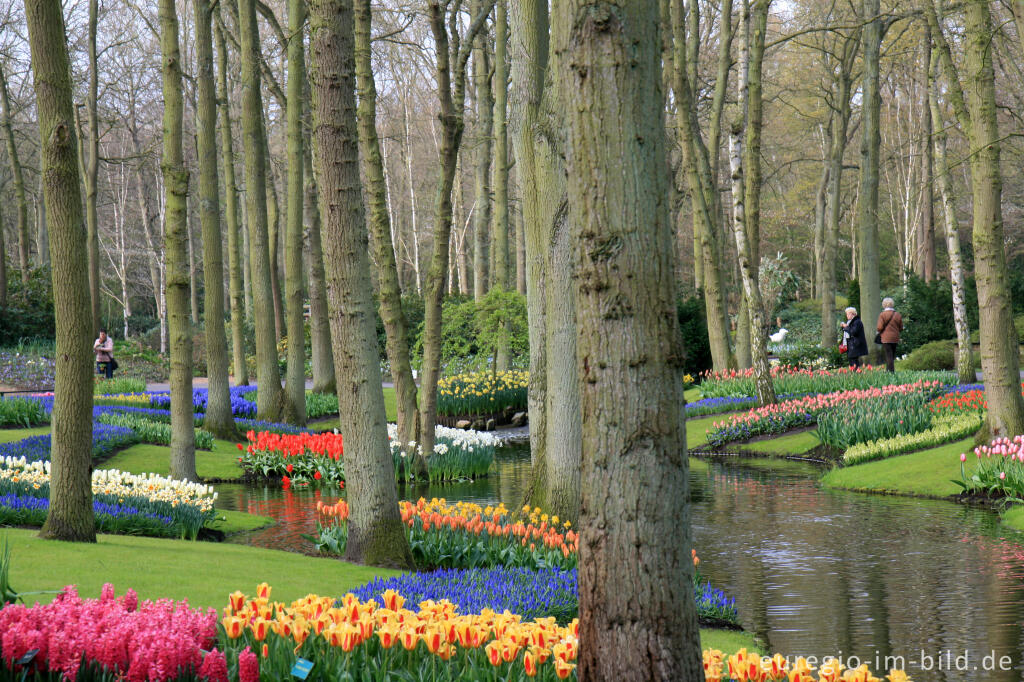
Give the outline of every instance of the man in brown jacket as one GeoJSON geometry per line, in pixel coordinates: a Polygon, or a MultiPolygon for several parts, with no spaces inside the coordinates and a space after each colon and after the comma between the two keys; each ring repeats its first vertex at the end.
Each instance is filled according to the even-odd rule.
{"type": "Polygon", "coordinates": [[[895,302],[891,297],[885,297],[882,302],[883,310],[879,315],[876,327],[878,334],[876,338],[876,343],[880,342],[884,350],[887,370],[893,373],[896,350],[903,326],[901,314],[894,309],[895,302]]]}

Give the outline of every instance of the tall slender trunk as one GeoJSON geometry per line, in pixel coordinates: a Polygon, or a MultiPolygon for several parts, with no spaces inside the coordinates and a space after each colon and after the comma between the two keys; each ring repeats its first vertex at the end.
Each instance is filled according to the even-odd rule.
{"type": "Polygon", "coordinates": [[[245,315],[242,256],[240,244],[237,188],[235,179],[234,158],[227,73],[227,48],[220,16],[220,4],[216,7],[217,17],[215,32],[218,58],[217,65],[217,81],[222,160],[224,173],[225,218],[227,233],[229,280],[229,291],[232,337],[232,361],[234,372],[235,385],[249,385],[248,368],[245,355],[244,324],[245,315]]]}
{"type": "Polygon", "coordinates": [[[931,48],[932,42],[930,28],[925,24],[922,57],[924,84],[920,112],[922,146],[921,183],[921,209],[918,217],[916,265],[917,274],[927,282],[933,281],[936,275],[936,256],[933,202],[934,194],[933,130],[928,101],[928,93],[931,88],[931,48]]]}
{"type": "MultiPolygon", "coordinates": [[[[479,301],[488,290],[489,271],[488,264],[488,232],[490,228],[491,204],[489,177],[492,158],[493,108],[490,78],[489,39],[485,26],[473,41],[472,60],[473,79],[476,99],[476,157],[473,171],[474,185],[473,246],[474,255],[473,270],[473,292],[475,301],[479,301]]],[[[473,0],[475,14],[479,13],[484,0],[473,0]]]]}
{"type": "Polygon", "coordinates": [[[348,502],[351,508],[346,558],[361,563],[412,569],[412,556],[398,511],[393,464],[387,441],[386,420],[377,349],[366,224],[361,197],[355,95],[353,5],[346,0],[311,0],[311,88],[313,99],[313,137],[320,166],[320,202],[324,225],[334,355],[339,382],[339,425],[346,438],[345,454],[348,502]]]}
{"type": "Polygon", "coordinates": [[[287,93],[287,159],[288,157],[285,248],[285,272],[286,322],[288,343],[285,394],[296,424],[306,424],[305,387],[305,341],[304,318],[303,224],[305,191],[304,180],[304,137],[303,125],[306,72],[304,48],[304,28],[306,8],[304,0],[288,0],[289,39],[287,49],[288,70],[287,93]]]}
{"type": "MultiPolygon", "coordinates": [[[[220,438],[231,438],[236,432],[229,389],[227,343],[224,322],[224,281],[217,150],[217,112],[212,29],[212,9],[208,0],[194,0],[197,92],[197,151],[199,170],[199,209],[202,232],[203,251],[205,340],[207,360],[208,398],[203,427],[220,438]]],[[[233,194],[233,187],[228,187],[226,194],[233,194]]]]}
{"type": "Polygon", "coordinates": [[[455,45],[462,45],[450,55],[450,39],[445,13],[438,0],[429,0],[428,9],[432,33],[436,47],[436,67],[437,87],[440,103],[441,138],[440,159],[441,165],[435,202],[433,252],[426,281],[420,412],[421,416],[421,446],[428,457],[434,448],[437,404],[437,384],[440,377],[441,307],[448,267],[448,255],[452,224],[452,194],[458,153],[464,129],[464,117],[466,69],[470,48],[494,4],[494,0],[485,0],[474,16],[467,34],[455,45]]]}
{"type": "Polygon", "coordinates": [[[412,258],[417,294],[423,295],[419,248],[419,244],[415,182],[412,167],[412,149],[409,119],[408,102],[403,98],[403,114],[406,169],[410,201],[411,237],[413,248],[412,258]]]}
{"type": "Polygon", "coordinates": [[[581,680],[644,679],[698,680],[703,676],[697,619],[692,593],[692,576],[687,499],[687,471],[678,324],[675,316],[673,239],[666,204],[663,114],[658,40],[658,4],[655,0],[607,2],[597,7],[585,0],[556,3],[556,42],[568,121],[567,170],[579,326],[577,352],[582,391],[582,486],[579,591],[581,648],[578,672],[581,680]],[[641,343],[607,343],[611,339],[644,339],[641,343]]]}
{"type": "MultiPolygon", "coordinates": [[[[355,0],[355,69],[358,92],[358,126],[364,177],[367,183],[366,193],[369,203],[371,240],[377,267],[380,310],[386,333],[386,350],[396,391],[398,433],[404,452],[411,441],[419,441],[418,433],[417,388],[412,373],[410,360],[411,354],[408,342],[408,322],[402,309],[394,247],[391,237],[391,225],[387,209],[387,191],[380,145],[376,127],[376,91],[371,60],[371,33],[372,17],[370,0],[355,0]]],[[[417,454],[414,448],[408,448],[410,464],[418,477],[426,474],[426,462],[422,453],[417,454]]]]}
{"type": "MultiPolygon", "coordinates": [[[[812,291],[811,298],[824,296],[822,283],[823,273],[822,262],[823,258],[827,207],[827,200],[830,170],[830,163],[827,155],[828,149],[831,145],[828,139],[832,134],[831,116],[823,150],[824,160],[823,158],[821,177],[815,194],[813,259],[812,264],[813,276],[811,280],[812,291]]],[[[823,336],[823,348],[828,345],[823,336]]]]}
{"type": "Polygon", "coordinates": [[[880,105],[879,60],[882,31],[879,0],[863,0],[863,18],[866,23],[862,32],[863,53],[862,118],[861,173],[859,196],[859,216],[857,266],[860,294],[861,316],[868,328],[869,347],[873,348],[872,356],[877,362],[881,349],[873,344],[873,336],[870,332],[881,311],[878,238],[878,215],[880,144],[880,105]]]}
{"type": "Polygon", "coordinates": [[[174,0],[160,0],[159,8],[164,108],[163,119],[163,158],[161,163],[165,192],[165,257],[167,262],[166,295],[169,326],[171,358],[170,380],[172,432],[171,437],[170,476],[179,480],[196,481],[198,477],[196,471],[194,445],[194,412],[192,396],[192,332],[189,316],[189,287],[187,209],[189,174],[184,164],[182,145],[183,115],[184,106],[176,8],[174,0]]]}
{"type": "Polygon", "coordinates": [[[257,411],[260,419],[275,421],[280,413],[282,405],[281,381],[277,358],[274,309],[271,282],[271,266],[267,224],[266,168],[260,69],[259,34],[256,19],[255,0],[239,0],[239,37],[242,68],[242,112],[243,146],[245,152],[246,218],[250,257],[251,284],[257,367],[257,411]]]}
{"type": "Polygon", "coordinates": [[[729,341],[729,329],[722,266],[720,257],[718,217],[717,166],[709,161],[711,153],[717,158],[721,109],[725,98],[724,88],[728,81],[729,63],[728,53],[732,40],[731,20],[725,21],[731,14],[731,0],[723,1],[719,68],[712,108],[711,145],[705,147],[699,128],[695,103],[692,98],[693,85],[689,82],[688,45],[698,37],[686,35],[682,0],[675,0],[672,5],[673,59],[673,88],[677,95],[677,127],[684,158],[680,171],[689,186],[695,236],[695,262],[701,262],[701,278],[713,365],[719,371],[735,365],[729,341]]]}
{"type": "Polygon", "coordinates": [[[510,232],[508,194],[509,173],[508,160],[507,106],[509,69],[507,55],[508,27],[507,0],[498,0],[496,4],[495,38],[494,103],[493,123],[495,147],[492,185],[494,192],[494,204],[492,224],[492,247],[494,267],[490,284],[506,289],[511,289],[509,236],[510,232]]]}
{"type": "MultiPolygon", "coordinates": [[[[264,136],[264,153],[266,161],[266,184],[268,227],[268,248],[270,279],[274,317],[274,326],[276,338],[278,342],[285,337],[285,316],[282,296],[280,250],[281,241],[280,220],[280,204],[278,199],[277,182],[277,176],[272,162],[267,136],[264,136]]],[[[285,392],[282,397],[287,400],[285,392]]]]}
{"type": "Polygon", "coordinates": [[[939,68],[937,52],[933,51],[931,57],[931,70],[928,80],[928,95],[931,123],[934,134],[934,149],[939,195],[942,205],[952,293],[954,320],[958,351],[957,367],[958,381],[962,384],[972,384],[976,381],[967,315],[965,277],[962,254],[951,179],[947,159],[945,122],[940,109],[933,75],[939,68]]]}
{"type": "Polygon", "coordinates": [[[76,128],[72,108],[73,87],[61,3],[57,0],[26,0],[25,8],[34,78],[41,147],[41,170],[51,238],[51,255],[56,334],[56,374],[52,420],[50,504],[46,520],[40,533],[41,537],[70,541],[96,542],[91,482],[92,418],[92,359],[88,341],[93,337],[84,232],[75,135],[76,128]]]}
{"type": "Polygon", "coordinates": [[[191,202],[186,194],[186,208],[185,212],[186,220],[187,250],[188,260],[190,321],[193,326],[198,326],[200,317],[199,304],[198,270],[199,266],[195,241],[195,221],[190,206],[191,202]]]}
{"type": "Polygon", "coordinates": [[[89,0],[88,18],[87,46],[89,66],[89,79],[87,101],[89,132],[89,153],[85,171],[87,232],[89,279],[94,336],[100,326],[100,318],[101,284],[99,266],[99,245],[97,215],[99,151],[98,100],[98,67],[97,42],[98,0],[89,0]]]}
{"type": "Polygon", "coordinates": [[[307,143],[305,147],[306,207],[306,214],[309,227],[308,235],[309,245],[309,273],[310,325],[313,379],[313,391],[320,393],[336,393],[337,389],[328,315],[326,286],[321,231],[321,220],[319,208],[318,184],[314,171],[311,145],[307,143]]]}
{"type": "MultiPolygon", "coordinates": [[[[28,210],[22,167],[15,141],[12,122],[12,113],[6,76],[0,67],[0,104],[3,110],[2,126],[4,130],[8,156],[13,178],[17,214],[18,258],[21,282],[26,285],[29,280],[29,243],[28,210]]],[[[6,272],[3,272],[3,296],[0,296],[0,301],[6,301],[6,272]]]]}

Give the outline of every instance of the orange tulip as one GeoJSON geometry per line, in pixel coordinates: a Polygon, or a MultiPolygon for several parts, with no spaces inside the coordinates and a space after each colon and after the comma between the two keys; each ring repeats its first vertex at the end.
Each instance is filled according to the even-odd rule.
{"type": "Polygon", "coordinates": [[[271,591],[271,588],[268,583],[264,582],[257,587],[257,597],[261,599],[269,599],[271,591]]]}
{"type": "Polygon", "coordinates": [[[222,619],[222,623],[227,635],[231,639],[236,639],[243,634],[245,626],[245,620],[242,618],[234,616],[229,616],[222,619]]]}
{"type": "Polygon", "coordinates": [[[415,630],[406,628],[401,631],[401,639],[403,647],[407,650],[411,651],[415,649],[418,643],[420,636],[415,630]]]}
{"type": "Polygon", "coordinates": [[[445,644],[447,645],[442,646],[437,653],[438,657],[445,661],[449,660],[454,654],[456,650],[454,646],[450,644],[445,644]]]}
{"type": "Polygon", "coordinates": [[[502,650],[502,645],[496,640],[492,640],[485,648],[490,664],[496,667],[501,665],[503,661],[502,650]]]}
{"type": "Polygon", "coordinates": [[[398,638],[398,628],[393,625],[386,625],[376,631],[376,632],[381,644],[384,649],[389,649],[394,645],[398,638]]]}
{"type": "Polygon", "coordinates": [[[443,644],[447,642],[443,631],[438,626],[431,626],[423,636],[423,640],[424,640],[430,653],[437,653],[443,644]]]}
{"type": "Polygon", "coordinates": [[[263,641],[266,637],[270,623],[269,621],[261,617],[257,616],[250,624],[250,628],[256,641],[263,641]]]}
{"type": "Polygon", "coordinates": [[[839,679],[844,666],[836,659],[830,659],[819,668],[819,675],[821,682],[838,682],[839,679]]]}
{"type": "Polygon", "coordinates": [[[570,664],[565,662],[558,658],[557,657],[554,661],[556,675],[560,679],[567,679],[575,668],[575,664],[570,664]]]}
{"type": "Polygon", "coordinates": [[[382,593],[385,608],[390,610],[397,611],[403,607],[405,600],[399,593],[394,590],[390,589],[382,593]]]}
{"type": "Polygon", "coordinates": [[[241,592],[237,590],[229,595],[230,608],[236,612],[242,609],[246,601],[246,596],[241,592]]]}
{"type": "Polygon", "coordinates": [[[265,642],[262,646],[261,650],[261,654],[263,658],[267,658],[269,654],[269,650],[268,646],[265,642]]]}
{"type": "Polygon", "coordinates": [[[524,655],[524,671],[528,677],[534,677],[537,672],[537,663],[535,655],[528,649],[524,655]]]}

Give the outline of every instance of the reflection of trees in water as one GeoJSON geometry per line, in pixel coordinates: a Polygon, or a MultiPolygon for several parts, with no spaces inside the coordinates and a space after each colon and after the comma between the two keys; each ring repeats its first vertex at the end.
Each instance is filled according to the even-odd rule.
{"type": "MultiPolygon", "coordinates": [[[[858,655],[874,667],[876,652],[882,665],[887,655],[902,655],[917,662],[921,652],[971,651],[972,665],[991,649],[1020,661],[1024,602],[1024,547],[993,532],[993,514],[956,507],[946,502],[883,497],[822,490],[807,479],[747,468],[742,462],[712,463],[709,473],[694,474],[693,519],[695,542],[702,559],[702,572],[736,599],[744,627],[766,636],[772,649],[791,655],[858,655]]],[[[911,670],[915,680],[979,679],[956,671],[930,672],[911,670]]],[[[1019,673],[985,673],[990,680],[1019,679],[1019,673]]]]}

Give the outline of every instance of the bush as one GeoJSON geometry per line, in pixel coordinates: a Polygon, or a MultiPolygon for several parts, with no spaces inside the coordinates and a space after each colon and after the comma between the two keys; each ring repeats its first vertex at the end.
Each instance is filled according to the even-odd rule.
{"type": "Polygon", "coordinates": [[[677,314],[682,339],[684,358],[684,373],[696,375],[711,368],[712,364],[704,298],[698,295],[677,302],[677,314]]]}
{"type": "MultiPolygon", "coordinates": [[[[901,362],[900,369],[914,371],[939,370],[956,370],[957,344],[955,340],[948,340],[935,341],[922,345],[909,354],[907,358],[901,362]]],[[[974,368],[980,368],[980,358],[979,354],[974,354],[974,368]]]]}
{"type": "MultiPolygon", "coordinates": [[[[496,291],[491,292],[478,304],[471,299],[454,296],[447,298],[442,305],[441,362],[445,374],[450,374],[483,370],[491,367],[495,340],[509,333],[502,329],[499,334],[499,322],[509,321],[511,326],[510,342],[512,367],[523,367],[528,361],[528,330],[525,297],[515,292],[496,291]]],[[[422,365],[423,349],[423,323],[416,332],[416,341],[412,348],[414,368],[422,365]]]]}
{"type": "Polygon", "coordinates": [[[779,353],[779,365],[788,366],[804,369],[825,369],[842,367],[848,365],[847,357],[839,352],[837,344],[824,349],[817,345],[800,345],[790,351],[779,353]]]}
{"type": "MultiPolygon", "coordinates": [[[[893,296],[897,302],[897,308],[902,314],[904,327],[901,337],[901,352],[910,352],[929,342],[949,339],[955,336],[951,285],[948,280],[938,280],[928,283],[915,275],[909,274],[903,291],[893,296]]],[[[967,281],[965,296],[967,304],[968,322],[972,328],[977,326],[977,297],[973,279],[967,281]]]]}

